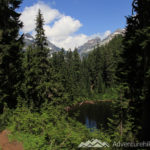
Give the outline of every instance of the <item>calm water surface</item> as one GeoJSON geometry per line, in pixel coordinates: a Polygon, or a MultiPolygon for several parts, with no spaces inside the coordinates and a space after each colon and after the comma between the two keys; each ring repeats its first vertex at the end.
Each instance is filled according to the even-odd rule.
{"type": "Polygon", "coordinates": [[[85,125],[86,125],[86,127],[90,128],[94,128],[101,129],[99,128],[107,129],[108,127],[107,122],[108,124],[108,118],[111,118],[112,117],[111,102],[98,102],[94,104],[84,104],[81,106],[74,109],[70,112],[72,114],[70,115],[75,115],[77,112],[78,114],[76,118],[77,120],[85,125]]]}

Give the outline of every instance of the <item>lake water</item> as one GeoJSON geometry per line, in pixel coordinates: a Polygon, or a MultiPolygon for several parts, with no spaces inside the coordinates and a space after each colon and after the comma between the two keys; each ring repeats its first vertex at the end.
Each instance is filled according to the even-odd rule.
{"type": "Polygon", "coordinates": [[[108,118],[111,118],[112,117],[111,102],[98,102],[94,104],[84,104],[79,107],[76,108],[71,111],[71,115],[75,115],[77,112],[78,114],[76,118],[77,120],[85,125],[86,125],[86,127],[90,128],[94,128],[101,129],[99,128],[107,129],[108,127],[107,122],[108,124],[108,118]]]}

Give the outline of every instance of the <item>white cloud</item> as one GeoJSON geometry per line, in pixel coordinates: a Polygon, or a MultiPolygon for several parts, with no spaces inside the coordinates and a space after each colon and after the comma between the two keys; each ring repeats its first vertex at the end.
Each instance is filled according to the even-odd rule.
{"type": "Polygon", "coordinates": [[[54,37],[52,36],[48,36],[48,39],[53,43],[61,48],[65,48],[67,50],[71,48],[72,48],[73,51],[75,47],[76,48],[82,45],[89,40],[93,39],[94,38],[98,37],[103,40],[104,39],[109,35],[111,34],[111,31],[107,30],[109,31],[103,32],[105,33],[100,33],[94,34],[90,36],[88,36],[84,34],[73,35],[69,35],[63,38],[55,38],[55,35],[54,37]]]}
{"type": "Polygon", "coordinates": [[[38,10],[40,9],[42,14],[43,14],[44,19],[45,23],[46,24],[47,24],[51,23],[54,19],[62,17],[61,16],[61,15],[58,10],[54,9],[51,8],[42,2],[38,2],[38,3],[30,7],[25,7],[24,12],[23,10],[22,14],[20,18],[22,22],[23,20],[24,25],[23,30],[22,28],[23,32],[30,32],[34,30],[35,26],[35,20],[38,10]]]}
{"type": "Polygon", "coordinates": [[[69,36],[68,36],[62,40],[51,40],[52,42],[62,48],[62,47],[66,49],[67,50],[71,48],[73,50],[79,46],[83,44],[89,40],[89,37],[83,34],[77,34],[79,35],[69,36]]]}
{"type": "Polygon", "coordinates": [[[65,16],[65,15],[60,13],[58,10],[54,9],[42,2],[39,2],[34,5],[29,7],[26,7],[22,13],[20,20],[23,21],[24,25],[22,31],[26,33],[27,32],[31,32],[34,37],[35,33],[35,30],[34,32],[35,26],[35,19],[38,11],[40,8],[42,15],[43,13],[44,20],[45,26],[44,24],[45,33],[48,38],[52,43],[61,48],[65,48],[66,50],[70,48],[73,50],[76,47],[80,46],[89,40],[97,36],[98,36],[102,39],[103,39],[111,33],[110,31],[107,31],[103,34],[96,34],[89,36],[88,36],[84,34],[75,34],[75,32],[79,30],[82,25],[79,20],[75,19],[70,16],[65,16]],[[49,25],[52,23],[53,23],[53,25],[49,25]]]}
{"type": "Polygon", "coordinates": [[[52,28],[49,27],[49,30],[48,27],[45,27],[45,29],[47,32],[47,36],[60,38],[65,37],[75,32],[82,26],[79,20],[76,20],[69,16],[63,16],[62,18],[55,22],[52,28]]]}

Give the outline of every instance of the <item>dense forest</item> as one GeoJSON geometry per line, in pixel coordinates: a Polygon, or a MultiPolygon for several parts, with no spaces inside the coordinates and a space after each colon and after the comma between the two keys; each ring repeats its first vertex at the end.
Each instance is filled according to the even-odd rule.
{"type": "MultiPolygon", "coordinates": [[[[87,56],[79,57],[78,49],[65,51],[64,49],[58,52],[51,54],[47,46],[47,38],[43,29],[44,23],[44,19],[40,9],[36,17],[36,27],[35,44],[31,45],[25,50],[23,50],[24,45],[23,41],[24,35],[19,32],[23,25],[19,18],[21,14],[16,11],[20,6],[22,0],[0,0],[0,64],[0,132],[6,129],[11,132],[10,139],[14,139],[22,142],[25,150],[56,150],[63,149],[69,150],[78,149],[78,145],[82,142],[91,139],[100,139],[112,145],[113,141],[132,142],[150,141],[150,125],[148,122],[150,115],[149,109],[150,105],[150,55],[149,51],[150,47],[150,0],[134,0],[132,6],[132,16],[127,16],[127,23],[124,35],[116,35],[109,43],[102,46],[97,45],[87,56]],[[65,108],[87,100],[97,101],[102,100],[112,100],[113,117],[108,119],[109,130],[105,131],[101,129],[96,129],[92,132],[81,123],[76,120],[75,117],[70,117],[65,108]]],[[[110,146],[109,149],[115,149],[115,147],[110,146]]]]}

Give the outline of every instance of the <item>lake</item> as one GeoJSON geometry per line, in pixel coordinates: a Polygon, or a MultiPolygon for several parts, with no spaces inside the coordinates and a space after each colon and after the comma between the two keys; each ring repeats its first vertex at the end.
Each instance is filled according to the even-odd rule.
{"type": "Polygon", "coordinates": [[[97,102],[93,104],[84,104],[73,109],[69,112],[71,116],[75,116],[78,121],[85,125],[86,125],[87,128],[94,128],[98,129],[102,128],[107,130],[108,128],[108,124],[107,126],[108,121],[109,120],[107,119],[112,117],[111,102],[99,102],[101,101],[97,102]],[[76,115],[77,114],[79,115],[76,115]]]}

